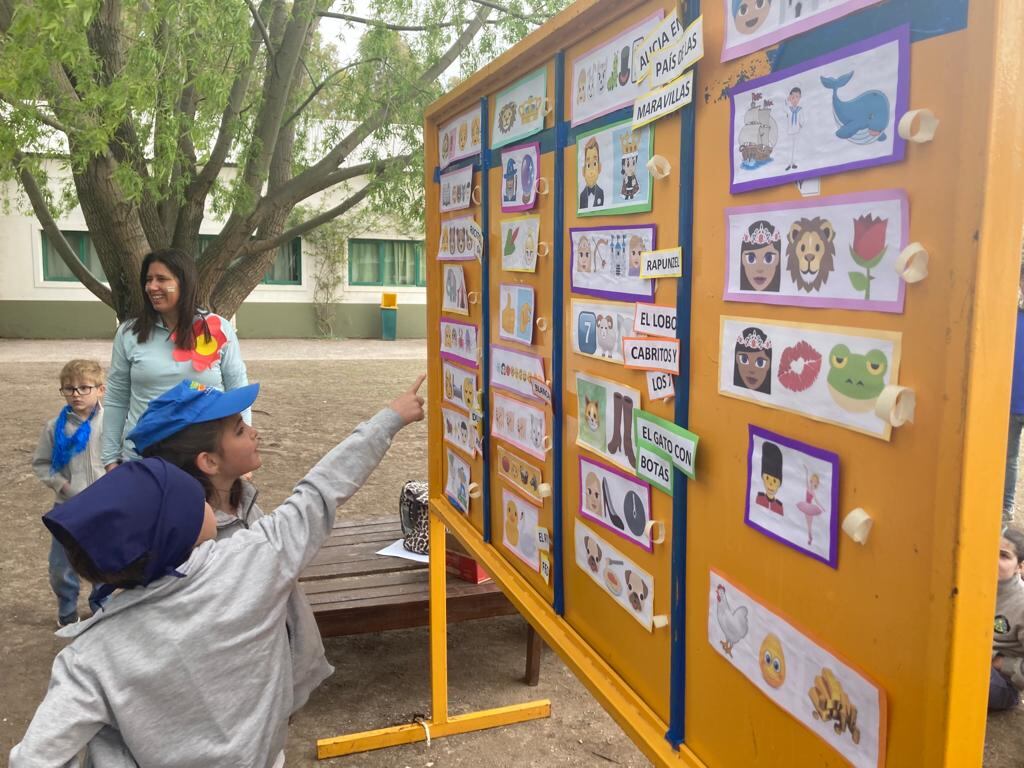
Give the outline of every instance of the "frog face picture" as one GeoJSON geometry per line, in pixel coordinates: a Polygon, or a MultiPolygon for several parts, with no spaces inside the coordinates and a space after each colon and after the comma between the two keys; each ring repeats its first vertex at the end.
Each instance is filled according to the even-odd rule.
{"type": "Polygon", "coordinates": [[[844,344],[838,344],[832,348],[829,357],[830,367],[827,378],[828,387],[833,400],[843,409],[851,412],[860,413],[871,411],[885,386],[885,377],[889,363],[885,353],[877,349],[870,350],[867,354],[854,353],[844,344]]]}

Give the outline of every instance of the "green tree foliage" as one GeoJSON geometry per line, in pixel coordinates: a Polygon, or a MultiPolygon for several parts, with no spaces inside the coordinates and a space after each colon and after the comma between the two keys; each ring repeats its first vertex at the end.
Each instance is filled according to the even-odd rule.
{"type": "Polygon", "coordinates": [[[467,76],[559,10],[568,0],[371,0],[368,16],[358,16],[349,0],[0,0],[0,180],[15,180],[52,244],[75,275],[123,319],[139,308],[138,268],[145,253],[168,246],[194,252],[204,215],[210,210],[226,221],[221,233],[198,258],[201,300],[214,311],[231,316],[271,266],[277,246],[338,217],[351,215],[364,200],[415,230],[422,224],[422,116],[424,107],[441,94],[450,80],[467,76]],[[110,288],[79,262],[54,220],[75,204],[80,204],[110,288]],[[338,44],[321,32],[324,17],[343,23],[355,44],[338,44]],[[305,219],[292,214],[310,209],[301,204],[322,191],[330,202],[305,219]],[[49,178],[54,163],[64,172],[49,178]]]}

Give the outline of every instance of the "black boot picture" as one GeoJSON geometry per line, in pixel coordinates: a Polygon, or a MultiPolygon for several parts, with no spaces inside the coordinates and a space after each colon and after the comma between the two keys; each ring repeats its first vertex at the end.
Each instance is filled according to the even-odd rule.
{"type": "Polygon", "coordinates": [[[610,454],[615,455],[619,450],[622,440],[621,425],[622,421],[621,419],[623,408],[623,397],[621,393],[615,391],[614,396],[614,411],[613,418],[614,430],[612,440],[607,444],[607,448],[610,454]]]}
{"type": "Polygon", "coordinates": [[[632,398],[628,396],[622,396],[622,432],[624,444],[624,448],[629,464],[635,468],[637,463],[632,441],[633,411],[634,404],[632,398]]]}

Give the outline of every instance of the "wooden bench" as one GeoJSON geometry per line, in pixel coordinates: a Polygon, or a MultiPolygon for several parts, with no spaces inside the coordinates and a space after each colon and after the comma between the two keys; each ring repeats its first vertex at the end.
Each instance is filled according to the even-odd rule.
{"type": "MultiPolygon", "coordinates": [[[[332,637],[424,626],[429,624],[429,592],[427,564],[375,554],[402,536],[400,522],[396,519],[389,521],[338,521],[329,540],[300,577],[300,583],[312,606],[322,637],[332,637]]],[[[449,623],[516,614],[516,610],[493,581],[475,585],[450,575],[447,581],[447,614],[449,623]]],[[[541,639],[528,624],[526,683],[535,686],[539,678],[541,639]]]]}

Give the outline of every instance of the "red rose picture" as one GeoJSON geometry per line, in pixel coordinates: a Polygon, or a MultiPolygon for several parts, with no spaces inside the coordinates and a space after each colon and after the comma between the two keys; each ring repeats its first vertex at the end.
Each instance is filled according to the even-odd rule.
{"type": "Polygon", "coordinates": [[[805,341],[799,341],[794,345],[783,350],[780,360],[778,375],[779,382],[787,389],[794,392],[803,392],[813,385],[820,373],[822,364],[822,355],[805,341]]]}

